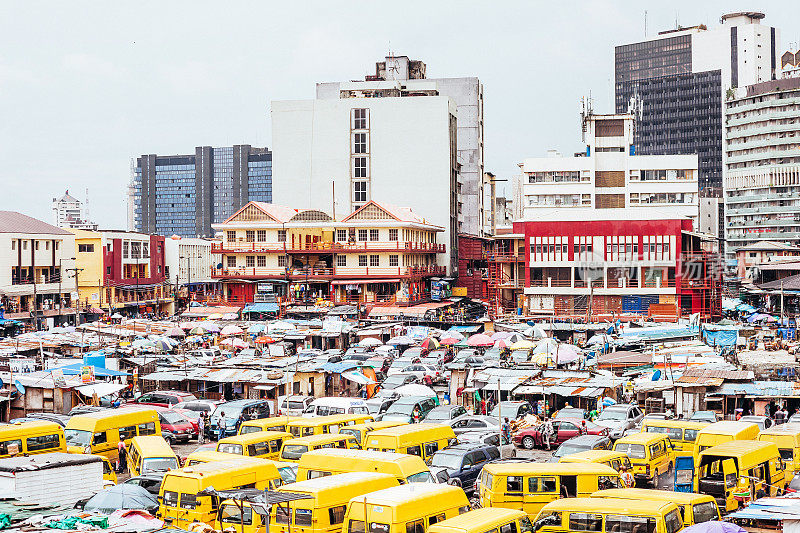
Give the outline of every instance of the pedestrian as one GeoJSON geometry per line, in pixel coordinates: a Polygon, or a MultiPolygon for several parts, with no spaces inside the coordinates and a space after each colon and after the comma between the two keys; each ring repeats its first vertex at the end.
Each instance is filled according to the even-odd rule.
{"type": "Polygon", "coordinates": [[[118,470],[117,468],[118,473],[124,473],[127,469],[127,453],[123,439],[118,442],[118,470]]]}
{"type": "Polygon", "coordinates": [[[505,441],[510,441],[511,433],[511,429],[510,422],[508,417],[505,417],[502,426],[502,431],[505,438],[505,441]]]}
{"type": "Polygon", "coordinates": [[[588,434],[588,429],[585,420],[582,420],[581,423],[579,430],[580,435],[584,435],[588,434]]]}
{"type": "Polygon", "coordinates": [[[239,429],[242,423],[246,422],[244,410],[239,416],[236,422],[235,429],[235,433],[238,434],[239,429]]]}
{"type": "Polygon", "coordinates": [[[544,420],[544,424],[543,422],[541,433],[544,440],[544,444],[547,450],[551,450],[551,440],[553,439],[555,432],[552,422],[549,417],[544,416],[544,420]]]}
{"type": "Polygon", "coordinates": [[[626,466],[622,465],[620,468],[620,478],[622,482],[626,488],[633,488],[635,484],[635,480],[633,475],[628,471],[626,466]]]}
{"type": "Polygon", "coordinates": [[[226,417],[224,411],[220,413],[220,417],[218,423],[218,440],[224,439],[225,435],[226,421],[226,417]]]}
{"type": "Polygon", "coordinates": [[[205,423],[205,412],[201,410],[198,420],[198,444],[201,445],[204,443],[205,423]]]}
{"type": "Polygon", "coordinates": [[[413,422],[415,423],[419,423],[420,421],[421,412],[419,407],[418,405],[414,407],[413,414],[413,422]]]}
{"type": "Polygon", "coordinates": [[[486,412],[486,400],[482,398],[480,402],[480,414],[484,415],[488,414],[486,412]]]}

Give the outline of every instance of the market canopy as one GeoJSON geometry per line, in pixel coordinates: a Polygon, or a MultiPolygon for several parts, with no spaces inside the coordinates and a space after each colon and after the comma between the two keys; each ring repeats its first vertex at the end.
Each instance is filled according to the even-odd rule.
{"type": "Polygon", "coordinates": [[[77,387],[78,392],[85,396],[90,397],[96,396],[99,397],[104,397],[118,392],[126,387],[126,385],[114,383],[107,383],[101,382],[99,383],[84,385],[77,387]]]}

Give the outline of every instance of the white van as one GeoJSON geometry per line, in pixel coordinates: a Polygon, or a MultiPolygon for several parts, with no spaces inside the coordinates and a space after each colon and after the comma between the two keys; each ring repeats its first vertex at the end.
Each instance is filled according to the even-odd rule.
{"type": "Polygon", "coordinates": [[[339,397],[323,397],[314,400],[303,412],[303,417],[307,417],[324,416],[342,414],[369,414],[369,410],[365,401],[361,398],[339,397]]]}
{"type": "Polygon", "coordinates": [[[314,396],[306,396],[294,395],[292,396],[279,396],[278,401],[278,415],[285,416],[301,416],[314,400],[314,396]]]}

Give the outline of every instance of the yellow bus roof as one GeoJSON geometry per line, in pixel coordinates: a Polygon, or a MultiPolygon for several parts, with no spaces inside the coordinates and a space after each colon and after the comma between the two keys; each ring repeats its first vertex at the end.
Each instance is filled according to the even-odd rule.
{"type": "Polygon", "coordinates": [[[379,465],[388,463],[397,464],[401,472],[408,473],[419,473],[421,468],[427,471],[427,467],[421,457],[402,453],[352,449],[324,448],[323,449],[311,450],[303,454],[299,461],[299,468],[308,469],[314,469],[311,467],[328,467],[328,461],[334,460],[337,464],[337,459],[355,462],[357,464],[375,468],[379,465]]]}
{"type": "Polygon", "coordinates": [[[683,420],[672,420],[650,419],[642,421],[642,426],[657,427],[691,429],[695,429],[699,430],[709,426],[710,422],[683,420]]]}
{"type": "Polygon", "coordinates": [[[266,441],[272,439],[292,437],[291,433],[272,431],[257,431],[259,432],[254,432],[226,437],[218,441],[218,445],[223,443],[238,444],[242,444],[244,445],[266,441]]]}
{"type": "Polygon", "coordinates": [[[316,417],[317,419],[321,418],[325,418],[335,423],[341,422],[345,422],[357,420],[374,420],[373,415],[369,414],[338,414],[334,415],[329,415],[322,417],[316,417]]]}
{"type": "Polygon", "coordinates": [[[480,508],[437,523],[428,528],[429,532],[434,533],[441,531],[473,531],[477,529],[481,531],[488,531],[501,525],[520,518],[528,516],[524,511],[497,507],[488,507],[486,508],[480,508]]]}
{"type": "Polygon", "coordinates": [[[187,461],[197,461],[200,463],[207,463],[233,460],[247,462],[262,462],[266,459],[222,452],[207,450],[191,452],[187,457],[187,461]]]}
{"type": "Polygon", "coordinates": [[[349,501],[352,497],[382,488],[397,486],[398,482],[394,475],[370,472],[355,472],[323,477],[293,483],[279,487],[278,491],[282,492],[299,493],[318,496],[334,492],[343,502],[349,501]]]}
{"type": "Polygon", "coordinates": [[[355,438],[351,435],[337,434],[317,434],[315,435],[310,435],[302,437],[297,437],[284,440],[283,444],[293,444],[291,445],[300,444],[305,444],[312,445],[329,443],[355,438]]]}
{"type": "Polygon", "coordinates": [[[634,515],[641,514],[649,515],[658,514],[663,514],[669,511],[671,506],[677,509],[677,504],[668,501],[660,502],[656,500],[644,500],[617,498],[583,497],[576,498],[562,498],[546,504],[542,509],[542,513],[551,510],[603,513],[624,514],[630,514],[634,515]]]}
{"type": "Polygon", "coordinates": [[[656,500],[660,501],[673,502],[680,505],[701,503],[707,501],[715,501],[714,497],[706,494],[702,494],[687,492],[678,492],[639,488],[624,488],[622,489],[608,489],[596,491],[589,496],[593,498],[608,498],[623,499],[646,500],[656,500]]]}
{"type": "Polygon", "coordinates": [[[408,424],[381,429],[371,432],[367,438],[366,447],[381,446],[388,442],[392,442],[402,447],[405,444],[410,442],[417,443],[420,436],[424,436],[426,440],[432,437],[435,440],[456,438],[452,427],[444,424],[426,423],[420,424],[408,424]]]}
{"type": "Polygon", "coordinates": [[[367,430],[374,431],[397,426],[404,425],[408,425],[408,422],[398,421],[369,421],[371,422],[366,422],[347,426],[346,429],[367,430]]]}
{"type": "Polygon", "coordinates": [[[607,450],[587,450],[565,455],[560,458],[558,462],[585,463],[598,462],[629,457],[624,453],[619,451],[607,450]]]}
{"type": "Polygon", "coordinates": [[[701,430],[703,434],[728,435],[737,435],[743,432],[755,431],[756,434],[760,431],[756,424],[737,421],[720,421],[708,425],[701,430]]]}
{"type": "MultiPolygon", "coordinates": [[[[365,502],[373,506],[382,506],[388,509],[395,509],[396,513],[392,520],[402,521],[403,517],[398,515],[408,512],[415,516],[423,516],[431,514],[430,509],[440,509],[448,497],[456,499],[456,503],[460,506],[468,506],[469,503],[464,492],[461,488],[446,484],[430,483],[410,483],[394,487],[388,488],[372,492],[352,498],[348,507],[357,516],[364,513],[364,506],[355,504],[365,502]]],[[[373,515],[374,509],[370,511],[371,519],[379,522],[379,518],[373,515]]]]}
{"type": "Polygon", "coordinates": [[[284,426],[302,418],[303,417],[294,417],[281,416],[277,417],[272,417],[249,420],[242,423],[243,426],[266,427],[284,426]]]}
{"type": "Polygon", "coordinates": [[[10,424],[0,426],[0,439],[5,438],[6,435],[25,433],[52,431],[57,432],[63,432],[62,428],[58,423],[47,421],[41,420],[43,421],[29,421],[10,424]]]}
{"type": "Polygon", "coordinates": [[[583,464],[569,463],[488,463],[483,469],[493,475],[552,475],[589,474],[618,476],[618,472],[609,466],[599,463],[587,463],[583,464]]]}
{"type": "Polygon", "coordinates": [[[713,446],[704,450],[700,454],[701,461],[704,456],[723,456],[738,457],[742,459],[742,464],[738,468],[748,467],[753,464],[764,462],[764,458],[762,454],[766,452],[773,456],[779,456],[778,448],[774,442],[750,440],[734,440],[713,446]]]}
{"type": "Polygon", "coordinates": [[[634,433],[624,436],[617,440],[614,444],[623,443],[637,444],[646,445],[651,444],[660,440],[666,440],[668,436],[662,433],[657,433],[642,432],[638,433],[634,433]]]}
{"type": "Polygon", "coordinates": [[[308,417],[298,417],[286,425],[297,427],[313,427],[325,425],[337,424],[369,415],[326,415],[328,416],[308,417]]]}
{"type": "Polygon", "coordinates": [[[121,417],[126,418],[134,418],[139,420],[138,424],[142,421],[159,421],[158,412],[154,409],[148,409],[137,407],[129,407],[124,408],[110,409],[73,416],[68,421],[65,429],[77,429],[92,430],[103,422],[121,417]]]}
{"type": "Polygon", "coordinates": [[[150,435],[148,436],[137,436],[132,438],[131,444],[136,446],[143,450],[147,450],[148,454],[152,456],[165,457],[172,457],[177,456],[163,437],[156,435],[150,435]]]}
{"type": "Polygon", "coordinates": [[[780,425],[776,425],[769,428],[765,429],[760,432],[760,436],[796,436],[800,435],[800,425],[794,424],[784,424],[780,425]]]}
{"type": "Polygon", "coordinates": [[[274,476],[278,478],[277,468],[273,463],[256,459],[249,461],[234,460],[215,461],[204,463],[169,471],[166,475],[179,475],[183,477],[200,478],[212,478],[219,474],[228,475],[237,473],[243,470],[248,471],[254,467],[265,467],[268,469],[273,468],[275,471],[274,476]]]}

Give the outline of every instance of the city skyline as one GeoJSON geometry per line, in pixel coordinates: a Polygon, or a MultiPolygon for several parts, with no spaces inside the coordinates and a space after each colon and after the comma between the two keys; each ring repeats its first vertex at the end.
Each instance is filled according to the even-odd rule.
{"type": "Polygon", "coordinates": [[[709,2],[701,5],[683,2],[667,7],[619,2],[580,2],[580,8],[542,3],[508,3],[505,11],[476,3],[406,4],[422,13],[412,26],[405,16],[395,18],[382,6],[359,6],[359,17],[353,17],[346,3],[320,3],[312,10],[258,3],[240,4],[223,12],[195,9],[194,3],[144,3],[133,6],[104,6],[102,15],[84,16],[97,5],[90,2],[32,7],[19,1],[1,6],[0,111],[4,117],[0,178],[6,186],[0,209],[14,209],[49,221],[50,199],[67,188],[82,192],[89,187],[91,217],[102,227],[123,227],[131,157],[135,154],[181,154],[190,146],[247,144],[272,148],[270,100],[313,98],[317,83],[361,78],[390,51],[426,62],[429,77],[477,76],[484,85],[486,169],[506,180],[518,171],[517,164],[525,158],[542,156],[551,147],[566,153],[577,148],[579,98],[591,93],[597,113],[613,112],[614,46],[643,39],[646,7],[648,37],[676,25],[716,24],[724,12],[753,9],[766,12],[765,22],[781,28],[781,51],[798,40],[800,24],[781,17],[781,3],[709,2]]]}

